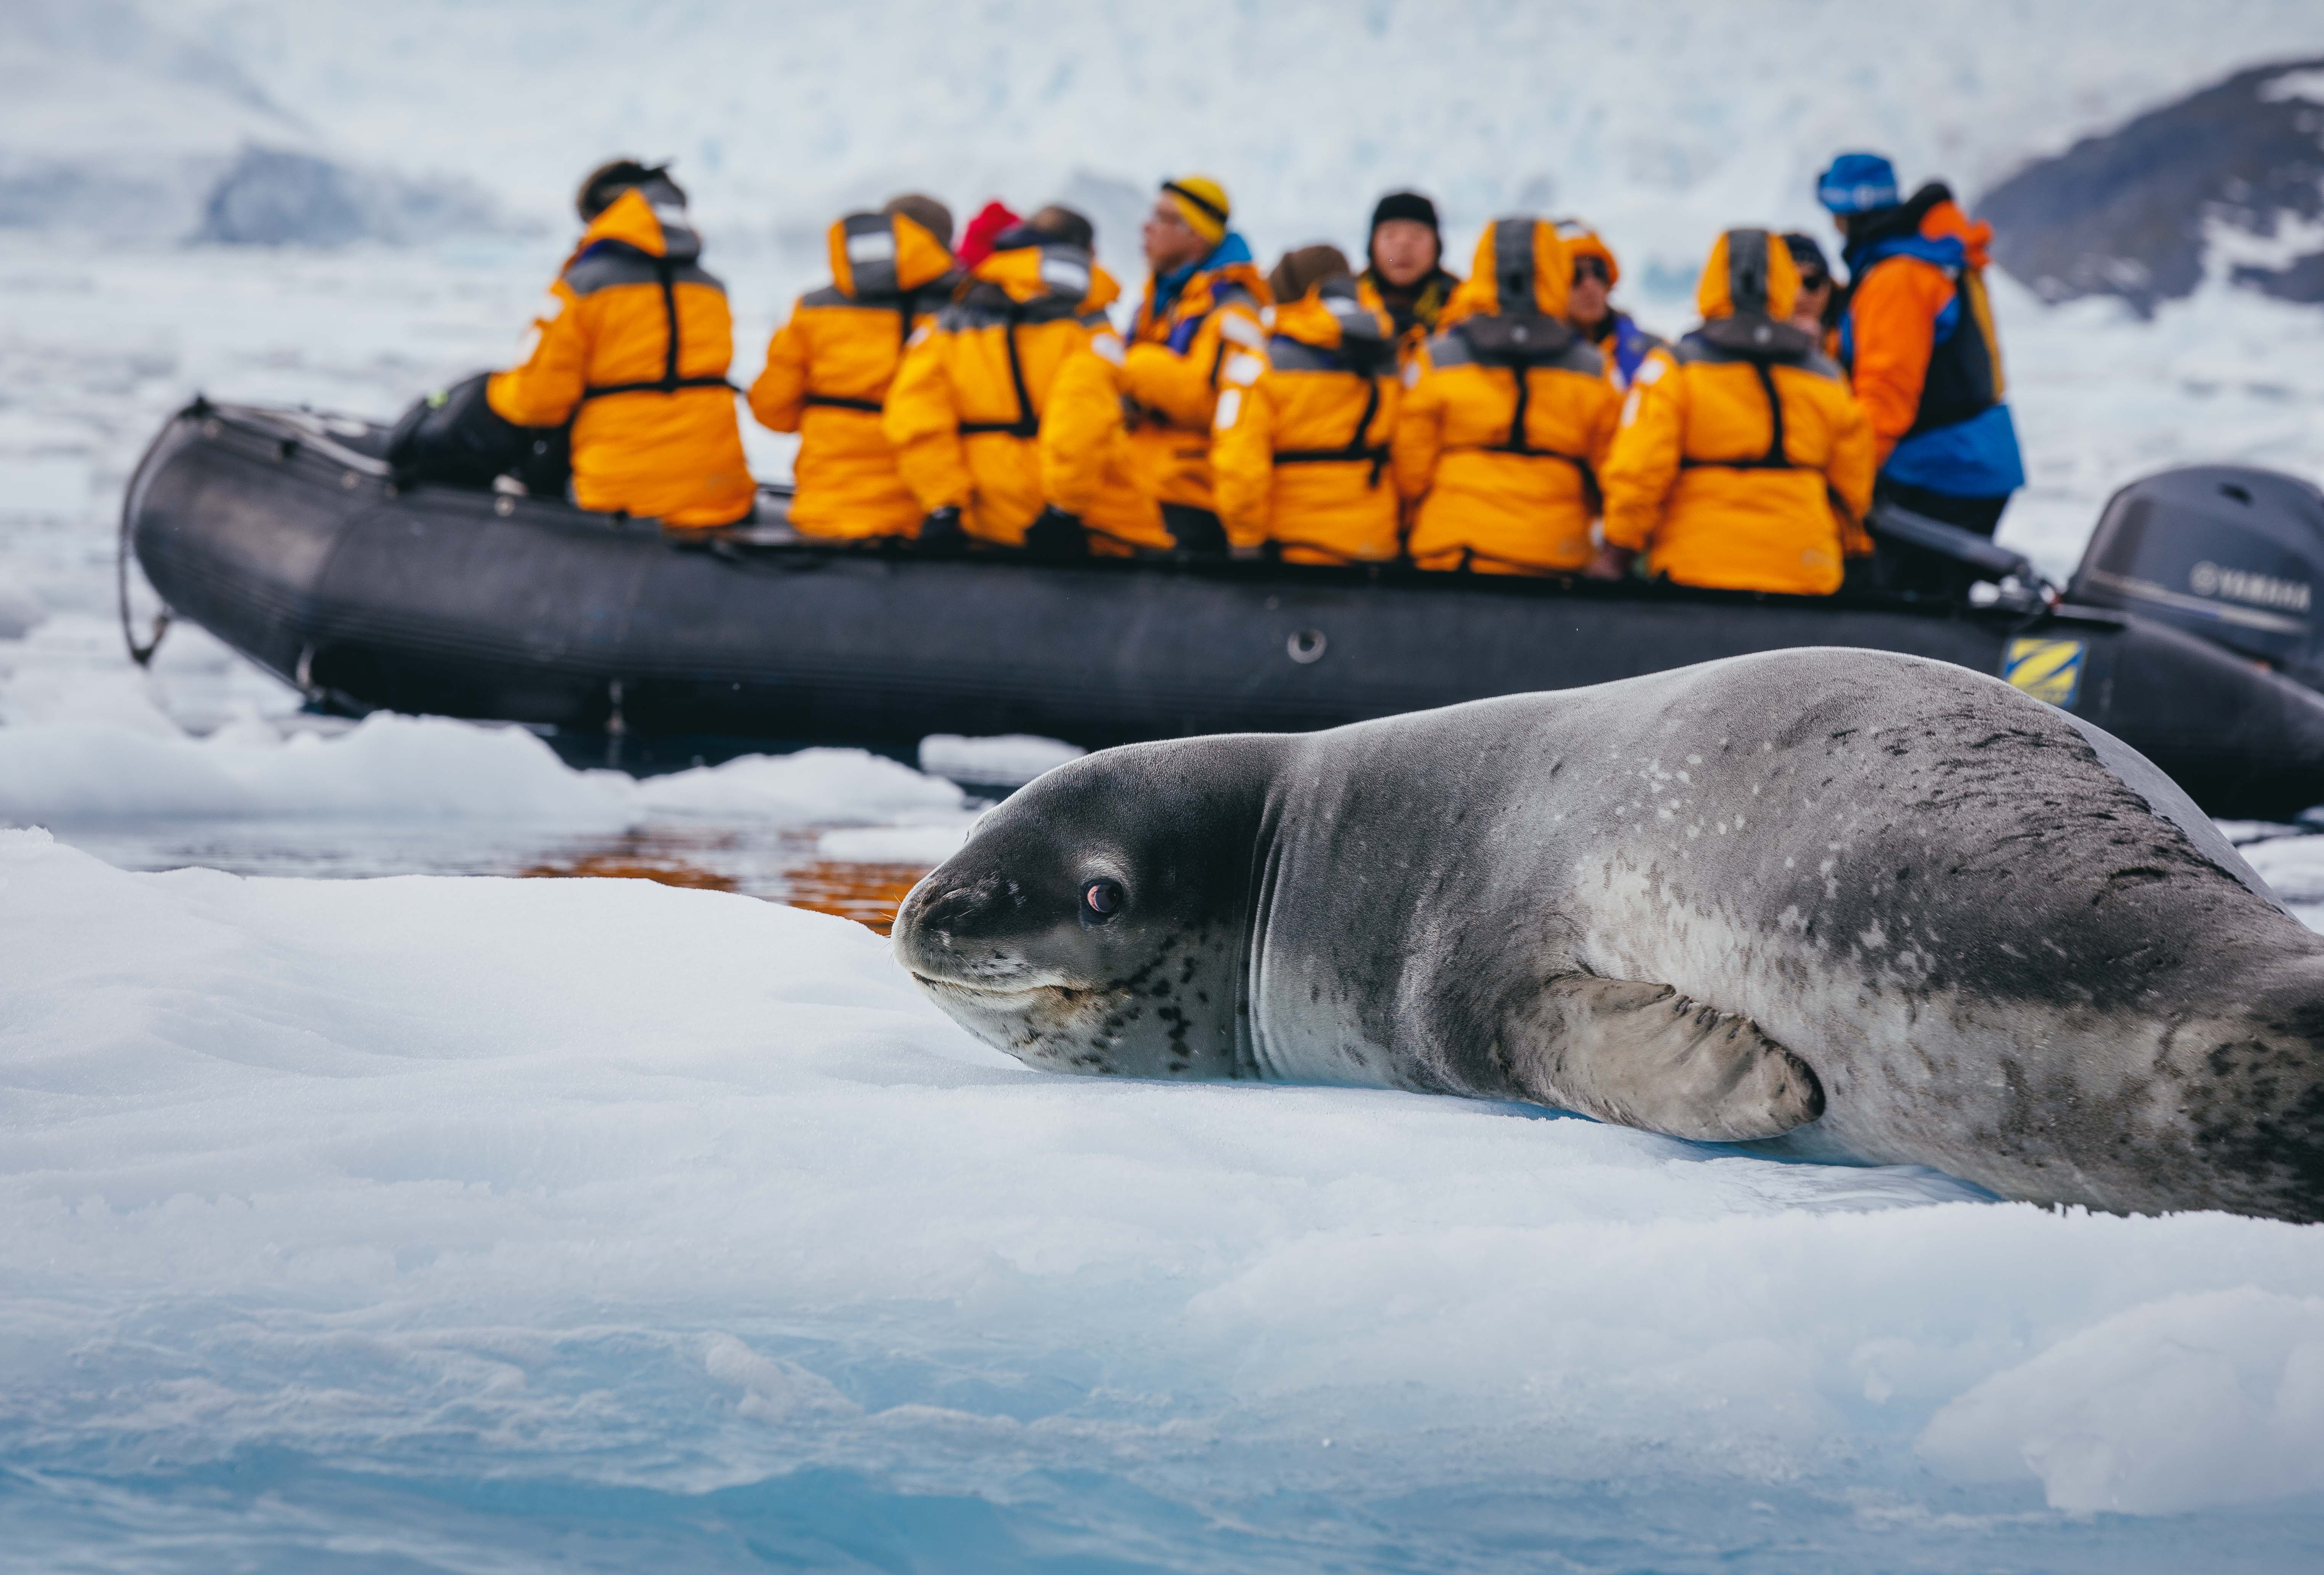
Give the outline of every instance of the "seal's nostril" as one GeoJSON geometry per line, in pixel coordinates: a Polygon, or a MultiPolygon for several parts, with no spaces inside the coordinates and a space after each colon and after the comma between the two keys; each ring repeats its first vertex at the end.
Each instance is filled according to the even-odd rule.
{"type": "MultiPolygon", "coordinates": [[[[941,933],[966,925],[992,907],[1004,885],[998,876],[989,875],[972,881],[946,885],[940,889],[924,885],[916,889],[907,902],[912,925],[941,933]]],[[[899,909],[899,923],[906,916],[899,909]]]]}

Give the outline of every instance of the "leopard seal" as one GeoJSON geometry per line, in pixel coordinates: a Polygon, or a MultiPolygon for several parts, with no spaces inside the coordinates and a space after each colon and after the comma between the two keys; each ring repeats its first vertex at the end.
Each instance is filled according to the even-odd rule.
{"type": "Polygon", "coordinates": [[[2289,916],[2209,821],[2155,767],[2113,737],[1990,677],[1921,658],[1849,649],[1760,653],[1585,689],[1503,697],[1302,735],[1225,735],[1111,749],[1056,769],[1001,806],[899,907],[894,952],[938,1005],[973,1033],[1033,1065],[1078,1073],[1360,1084],[1534,1102],[1685,1138],[1744,1142],[1799,1158],[1933,1166],[2011,1198],[2132,1213],[2211,1208],[2310,1222],[2324,1217],[2324,941],[2289,916]]]}

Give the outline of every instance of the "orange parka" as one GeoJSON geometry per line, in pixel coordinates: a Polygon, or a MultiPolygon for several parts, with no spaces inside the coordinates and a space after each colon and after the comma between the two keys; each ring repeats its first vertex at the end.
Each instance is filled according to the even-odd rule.
{"type": "Polygon", "coordinates": [[[952,255],[933,233],[902,215],[859,214],[842,218],[829,231],[833,284],[799,298],[789,318],[770,341],[765,368],[749,391],[754,418],[771,430],[800,433],[789,524],[804,534],[825,537],[916,536],[923,511],[897,471],[894,455],[881,430],[882,405],[911,332],[948,301],[955,282],[952,255]]]}
{"type": "Polygon", "coordinates": [[[1087,447],[1053,438],[1049,480],[1062,468],[1090,486],[1080,511],[1086,522],[1140,546],[1169,546],[1157,512],[1130,491],[1125,475],[1108,485],[1106,433],[1119,428],[1120,396],[1111,384],[1110,365],[1092,349],[1093,336],[1111,333],[1102,311],[1119,287],[1083,248],[1056,240],[999,249],[978,263],[951,305],[916,332],[888,392],[882,423],[899,472],[922,511],[956,505],[972,539],[1016,547],[1046,504],[1044,435],[1052,421],[1078,421],[1098,437],[1087,447]],[[1064,413],[1055,409],[1062,373],[1078,364],[1079,377],[1064,413]]]}
{"type": "Polygon", "coordinates": [[[1300,300],[1271,308],[1267,356],[1234,350],[1222,368],[1213,448],[1217,509],[1231,545],[1246,548],[1274,540],[1289,562],[1331,563],[1393,560],[1400,548],[1398,495],[1387,466],[1401,398],[1393,323],[1387,314],[1360,301],[1355,280],[1342,274],[1323,280],[1300,300]]]}
{"type": "Polygon", "coordinates": [[[1850,527],[1870,505],[1874,447],[1870,427],[1837,367],[1821,354],[1813,336],[1787,325],[1799,279],[1786,246],[1764,229],[1729,230],[1714,246],[1698,290],[1704,324],[1679,342],[1675,371],[1634,388],[1625,401],[1621,428],[1603,473],[1606,539],[1615,546],[1649,551],[1649,572],[1692,585],[1800,594],[1829,594],[1840,587],[1850,527]]]}
{"type": "Polygon", "coordinates": [[[1612,439],[1621,398],[1603,378],[1599,355],[1563,321],[1572,264],[1553,225],[1517,216],[1493,222],[1480,241],[1474,268],[1446,309],[1443,327],[1406,373],[1408,387],[1393,444],[1398,489],[1416,500],[1407,548],[1420,567],[1523,574],[1570,573],[1586,566],[1594,553],[1589,526],[1597,508],[1595,470],[1612,439]]]}
{"type": "Polygon", "coordinates": [[[751,513],[756,492],[745,461],[728,373],[733,327],[724,287],[698,264],[700,244],[672,189],[650,184],[625,191],[590,224],[550,290],[547,310],[534,322],[532,347],[524,365],[493,374],[485,388],[488,405],[504,419],[521,427],[558,427],[570,420],[574,496],[584,509],[659,519],[670,527],[707,527],[731,523],[751,513]]]}
{"type": "Polygon", "coordinates": [[[1219,251],[1240,255],[1201,268],[1167,301],[1157,306],[1156,287],[1150,281],[1130,334],[1122,382],[1131,403],[1131,437],[1142,487],[1157,502],[1214,509],[1210,447],[1222,370],[1230,350],[1261,351],[1266,339],[1259,315],[1271,299],[1268,285],[1231,232],[1219,251]]]}
{"type": "Polygon", "coordinates": [[[1081,519],[1088,532],[1091,549],[1099,555],[1120,556],[1138,548],[1167,551],[1175,546],[1156,502],[1141,486],[1135,451],[1124,419],[1126,345],[1107,322],[1093,324],[1086,349],[1070,354],[1061,367],[1043,410],[1039,438],[1039,475],[1045,502],[1081,519]]]}

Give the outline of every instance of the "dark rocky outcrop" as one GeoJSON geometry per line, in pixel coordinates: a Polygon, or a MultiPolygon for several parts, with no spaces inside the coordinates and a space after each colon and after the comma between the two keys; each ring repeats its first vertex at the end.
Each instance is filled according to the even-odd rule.
{"type": "MultiPolygon", "coordinates": [[[[2204,276],[2209,233],[2215,221],[2257,237],[2278,237],[2286,225],[2324,217],[2324,59],[2255,67],[2023,170],[1984,195],[1977,208],[1995,227],[1994,257],[2006,271],[2051,301],[2098,294],[2118,296],[2145,316],[2161,301],[2190,295],[2204,276]]],[[[2229,266],[2234,281],[2292,300],[2324,302],[2324,249],[2270,266],[2241,262],[2229,266]]]]}
{"type": "Polygon", "coordinates": [[[500,226],[490,200],[462,181],[417,181],[384,172],[359,170],[308,153],[251,146],[219,177],[208,196],[194,241],[212,244],[332,246],[364,240],[412,243],[450,234],[490,231],[500,226]]]}

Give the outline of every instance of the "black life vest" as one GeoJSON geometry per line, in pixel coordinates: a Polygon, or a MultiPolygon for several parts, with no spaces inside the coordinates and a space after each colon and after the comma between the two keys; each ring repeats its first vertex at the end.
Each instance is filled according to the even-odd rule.
{"type": "MultiPolygon", "coordinates": [[[[1981,270],[1969,265],[1950,265],[1921,256],[1917,259],[1941,268],[1954,285],[1954,297],[1936,319],[1932,346],[1914,419],[1904,436],[1910,438],[1966,421],[2001,402],[2002,389],[1990,307],[1981,270]]],[[[1952,195],[1942,182],[1926,184],[1907,202],[1875,220],[1869,235],[1853,238],[1847,253],[1855,271],[1840,303],[1840,361],[1852,375],[1856,354],[1850,309],[1854,293],[1881,265],[1918,254],[1910,247],[1928,210],[1952,195]],[[1874,253],[1868,262],[1855,260],[1874,253]]]]}

